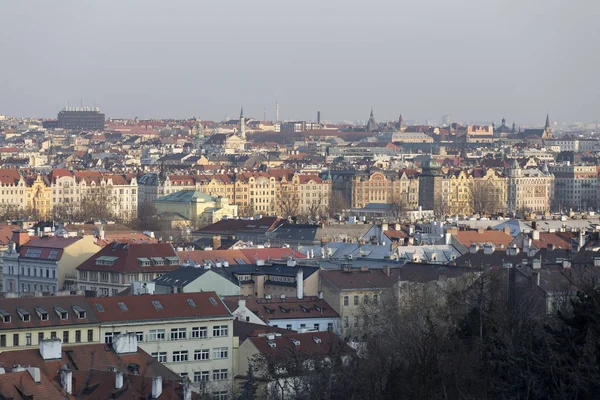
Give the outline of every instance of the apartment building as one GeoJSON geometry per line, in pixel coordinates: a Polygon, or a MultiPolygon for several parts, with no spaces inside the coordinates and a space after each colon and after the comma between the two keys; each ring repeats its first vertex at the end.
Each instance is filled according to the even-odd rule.
{"type": "Polygon", "coordinates": [[[91,235],[71,237],[67,235],[63,236],[30,236],[27,230],[14,230],[7,251],[2,253],[3,273],[2,277],[4,290],[8,292],[16,292],[21,294],[39,292],[49,292],[53,293],[62,289],[70,290],[75,288],[75,269],[78,265],[100,249],[91,235]]]}
{"type": "Polygon", "coordinates": [[[17,208],[23,211],[26,207],[25,200],[26,199],[25,194],[26,186],[24,178],[22,177],[17,169],[0,169],[0,206],[2,209],[17,208]]]}
{"type": "Polygon", "coordinates": [[[138,281],[149,282],[162,275],[178,268],[182,264],[176,251],[170,243],[127,243],[115,242],[106,246],[99,251],[80,263],[77,267],[77,276],[75,285],[78,290],[89,290],[94,291],[101,296],[113,296],[130,287],[132,283],[138,281]]]}
{"type": "MultiPolygon", "coordinates": [[[[357,171],[353,174],[347,177],[351,182],[351,189],[350,198],[347,198],[348,194],[346,190],[346,199],[351,206],[355,208],[361,208],[371,203],[396,204],[401,204],[408,209],[414,209],[418,207],[419,181],[415,170],[388,171],[374,168],[363,171],[357,171]]],[[[343,180],[338,179],[336,183],[338,190],[343,184],[343,180]]]]}
{"type": "Polygon", "coordinates": [[[507,172],[507,205],[510,210],[523,210],[535,212],[545,212],[550,210],[552,199],[554,195],[554,176],[550,171],[545,163],[542,169],[534,168],[529,168],[525,169],[521,168],[516,160],[514,160],[507,172]]]}
{"type": "Polygon", "coordinates": [[[35,297],[0,298],[0,351],[30,349],[40,345],[44,339],[58,339],[64,344],[75,344],[98,343],[100,339],[100,325],[95,313],[84,296],[51,296],[35,297]]]}
{"type": "Polygon", "coordinates": [[[233,316],[214,291],[197,293],[165,294],[88,298],[89,305],[93,308],[100,323],[100,338],[106,343],[111,343],[116,336],[128,332],[135,332],[138,346],[176,373],[191,380],[195,391],[216,395],[222,395],[231,390],[233,375],[233,316]]]}
{"type": "Polygon", "coordinates": [[[567,209],[585,210],[596,207],[598,203],[598,195],[597,191],[598,185],[598,171],[596,165],[578,165],[566,162],[561,165],[556,165],[549,167],[549,171],[554,175],[554,193],[552,205],[559,209],[567,209]]]}

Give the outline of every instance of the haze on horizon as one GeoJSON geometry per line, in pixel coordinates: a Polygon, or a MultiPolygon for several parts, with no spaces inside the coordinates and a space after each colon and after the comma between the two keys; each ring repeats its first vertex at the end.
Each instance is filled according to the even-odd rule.
{"type": "Polygon", "coordinates": [[[381,1],[331,0],[309,0],[294,2],[265,0],[243,1],[109,1],[88,2],[62,1],[5,2],[0,27],[0,48],[3,62],[0,77],[0,114],[15,116],[53,117],[66,103],[98,105],[108,117],[181,118],[197,116],[207,121],[237,116],[242,103],[246,115],[262,119],[265,107],[268,119],[275,119],[275,101],[280,103],[280,119],[316,119],[317,109],[327,121],[366,120],[372,105],[377,120],[394,120],[401,112],[406,120],[439,120],[443,114],[451,114],[454,120],[500,121],[503,116],[519,124],[543,124],[547,111],[554,121],[599,121],[600,79],[597,75],[600,3],[593,1],[566,2],[559,0],[512,0],[489,2],[474,0],[381,1]]]}

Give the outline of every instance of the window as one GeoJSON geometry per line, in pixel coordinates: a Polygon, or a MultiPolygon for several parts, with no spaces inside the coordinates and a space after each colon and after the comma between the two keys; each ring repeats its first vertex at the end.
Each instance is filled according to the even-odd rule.
{"type": "Polygon", "coordinates": [[[194,360],[196,361],[200,360],[201,361],[209,360],[209,349],[202,349],[200,350],[195,350],[194,353],[194,360]]]}
{"type": "Polygon", "coordinates": [[[292,328],[292,324],[287,324],[286,327],[286,329],[291,330],[292,328]]]}
{"type": "Polygon", "coordinates": [[[369,299],[368,295],[364,295],[363,299],[363,303],[364,305],[368,305],[369,299]]]}
{"type": "Polygon", "coordinates": [[[218,392],[213,392],[213,397],[212,395],[213,400],[228,400],[229,398],[228,392],[226,391],[216,391],[218,392]]]}
{"type": "Polygon", "coordinates": [[[184,362],[188,361],[188,351],[174,351],[172,357],[172,361],[175,362],[184,362]]]}
{"type": "Polygon", "coordinates": [[[72,307],[78,319],[85,319],[86,317],[86,310],[81,307],[76,305],[72,307]]]}
{"type": "Polygon", "coordinates": [[[194,382],[207,382],[209,381],[210,373],[209,371],[197,371],[195,372],[194,373],[194,382]]]}
{"type": "Polygon", "coordinates": [[[151,354],[152,356],[152,357],[156,358],[158,362],[164,363],[167,362],[167,353],[165,352],[155,352],[151,354]]]}
{"type": "Polygon", "coordinates": [[[203,339],[208,337],[208,331],[207,327],[193,327],[192,330],[192,338],[199,338],[203,339]]]}
{"type": "Polygon", "coordinates": [[[121,310],[122,311],[127,312],[128,310],[128,309],[125,303],[123,302],[118,302],[118,305],[121,310]]]}
{"type": "Polygon", "coordinates": [[[333,329],[333,323],[328,323],[327,328],[328,331],[332,331],[333,329]]]}
{"type": "Polygon", "coordinates": [[[379,295],[375,294],[373,296],[373,302],[376,306],[378,303],[378,296],[379,295]]]}
{"type": "Polygon", "coordinates": [[[228,348],[226,347],[220,347],[222,348],[217,348],[213,349],[213,359],[224,359],[228,358],[228,348]]]}
{"type": "Polygon", "coordinates": [[[137,332],[136,333],[136,337],[138,342],[143,342],[144,334],[144,333],[139,331],[137,332]]]}
{"type": "Polygon", "coordinates": [[[359,319],[356,315],[353,319],[353,324],[356,328],[359,324],[359,319]]]}
{"type": "Polygon", "coordinates": [[[87,334],[87,340],[88,342],[92,342],[93,340],[93,331],[92,329],[88,329],[87,334]]]}
{"type": "Polygon", "coordinates": [[[50,337],[51,335],[51,339],[56,339],[57,337],[57,333],[56,331],[52,331],[50,337]]]}
{"type": "Polygon", "coordinates": [[[0,347],[6,347],[6,336],[7,335],[4,334],[0,335],[0,347]]]}
{"type": "Polygon", "coordinates": [[[184,379],[182,380],[187,380],[187,379],[189,375],[187,372],[181,372],[183,373],[179,373],[180,377],[184,379]]]}
{"type": "Polygon", "coordinates": [[[186,328],[175,328],[171,329],[171,340],[179,340],[186,339],[186,328]]]}
{"type": "Polygon", "coordinates": [[[57,306],[54,307],[55,311],[61,320],[65,320],[68,319],[68,312],[64,308],[57,306]]]}
{"type": "Polygon", "coordinates": [[[348,306],[349,304],[349,298],[348,296],[344,296],[344,306],[348,306]]]}
{"type": "Polygon", "coordinates": [[[26,336],[26,345],[28,346],[32,345],[32,334],[30,333],[26,333],[25,338],[26,336]]]}
{"type": "Polygon", "coordinates": [[[198,307],[197,306],[193,299],[186,299],[187,302],[190,307],[194,308],[198,307]]]}
{"type": "Polygon", "coordinates": [[[320,324],[319,323],[315,323],[314,325],[314,329],[317,331],[319,331],[320,328],[320,324]]]}
{"type": "Polygon", "coordinates": [[[81,341],[81,330],[76,330],[75,335],[75,341],[76,343],[80,343],[81,341]]]}
{"type": "Polygon", "coordinates": [[[228,377],[228,370],[226,369],[215,369],[217,370],[213,370],[213,380],[226,380],[228,377]]]}
{"type": "Polygon", "coordinates": [[[13,346],[19,346],[19,334],[13,334],[13,346]]]}
{"type": "Polygon", "coordinates": [[[348,328],[349,324],[349,319],[346,315],[344,318],[344,327],[347,328],[348,328]]]}
{"type": "Polygon", "coordinates": [[[356,295],[354,297],[354,303],[353,303],[355,306],[359,304],[359,297],[360,296],[356,295]]]}
{"type": "Polygon", "coordinates": [[[165,330],[163,329],[157,329],[153,330],[150,330],[148,334],[148,341],[156,341],[165,340],[165,330]]]}
{"type": "Polygon", "coordinates": [[[38,344],[42,342],[44,339],[44,333],[42,332],[38,332],[38,344]]]}
{"type": "Polygon", "coordinates": [[[219,326],[214,326],[213,329],[213,336],[216,337],[228,336],[228,326],[226,325],[223,325],[219,326]]]}
{"type": "Polygon", "coordinates": [[[69,331],[63,331],[63,343],[69,343],[69,331]]]}
{"type": "Polygon", "coordinates": [[[112,343],[113,339],[113,337],[120,334],[120,332],[105,332],[105,338],[104,343],[112,343]]]}
{"type": "Polygon", "coordinates": [[[162,304],[158,301],[152,301],[152,303],[156,310],[162,310],[163,308],[162,304]]]}

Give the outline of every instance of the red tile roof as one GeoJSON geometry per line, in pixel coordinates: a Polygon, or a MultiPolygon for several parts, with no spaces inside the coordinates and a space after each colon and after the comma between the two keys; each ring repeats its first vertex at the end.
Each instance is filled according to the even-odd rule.
{"type": "Polygon", "coordinates": [[[485,230],[481,233],[476,230],[469,230],[465,231],[460,231],[452,235],[464,246],[469,247],[473,243],[478,244],[487,243],[491,243],[498,247],[503,246],[506,248],[514,239],[514,237],[500,230],[485,230]]]}
{"type": "Polygon", "coordinates": [[[220,317],[231,317],[230,312],[215,292],[199,292],[195,293],[163,294],[94,298],[88,298],[89,305],[98,311],[96,304],[100,304],[104,312],[95,312],[101,322],[139,321],[162,320],[172,318],[197,318],[220,317]],[[123,311],[118,303],[124,303],[128,311],[123,311]],[[189,305],[188,298],[194,301],[196,307],[189,305]],[[158,309],[153,302],[158,302],[158,309]]]}
{"type": "Polygon", "coordinates": [[[19,171],[16,169],[0,169],[0,184],[5,185],[17,185],[21,177],[19,171]]]}
{"type": "Polygon", "coordinates": [[[326,356],[332,354],[351,354],[355,351],[351,348],[333,332],[325,331],[323,332],[315,332],[288,334],[277,336],[272,340],[269,340],[267,336],[257,337],[250,337],[248,338],[260,353],[273,355],[280,354],[288,354],[292,352],[300,353],[305,356],[326,356]],[[274,342],[276,347],[271,347],[267,342],[274,342]],[[298,341],[299,345],[293,344],[292,339],[298,341]]]}
{"type": "MultiPolygon", "coordinates": [[[[331,318],[336,318],[340,316],[326,301],[317,297],[311,297],[307,296],[302,299],[292,298],[267,300],[262,298],[250,297],[246,298],[246,307],[260,318],[267,323],[271,320],[276,319],[331,318]]],[[[230,309],[237,309],[237,304],[238,296],[228,296],[224,298],[230,309]]]]}
{"type": "Polygon", "coordinates": [[[167,262],[166,257],[177,257],[177,253],[170,243],[124,243],[116,242],[103,248],[76,268],[79,270],[91,270],[109,272],[133,273],[138,272],[166,272],[171,271],[179,267],[180,262],[171,265],[167,262]],[[96,265],[97,258],[102,257],[115,257],[117,258],[112,265],[96,265]],[[151,265],[147,266],[142,266],[140,259],[145,259],[152,260],[151,265]],[[152,258],[162,258],[165,265],[156,265],[152,258]]]}
{"type": "Polygon", "coordinates": [[[0,375],[0,392],[3,399],[21,399],[30,398],[34,400],[67,400],[76,399],[72,395],[64,394],[62,389],[56,380],[48,378],[45,374],[40,374],[40,382],[36,383],[28,371],[20,372],[7,372],[0,375]]]}

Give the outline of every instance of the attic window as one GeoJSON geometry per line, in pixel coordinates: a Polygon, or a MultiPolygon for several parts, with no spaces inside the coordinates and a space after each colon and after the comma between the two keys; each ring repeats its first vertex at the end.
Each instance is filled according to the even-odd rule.
{"type": "Polygon", "coordinates": [[[98,312],[103,312],[105,311],[102,305],[98,303],[95,303],[94,305],[98,312]]]}
{"type": "Polygon", "coordinates": [[[65,320],[68,319],[68,314],[67,310],[59,306],[55,306],[54,308],[57,314],[60,318],[61,320],[65,320]]]}
{"type": "Polygon", "coordinates": [[[27,249],[25,256],[25,257],[32,258],[38,258],[41,256],[42,250],[40,249],[27,249]]]}
{"type": "Polygon", "coordinates": [[[139,262],[141,266],[150,266],[151,264],[151,263],[150,259],[142,257],[143,258],[138,258],[138,262],[139,262]]]}
{"type": "Polygon", "coordinates": [[[271,348],[275,348],[276,347],[276,343],[272,341],[267,341],[267,343],[271,348]]]}
{"type": "Polygon", "coordinates": [[[209,297],[209,301],[213,306],[217,306],[218,304],[214,297],[209,297]]]}
{"type": "Polygon", "coordinates": [[[322,343],[321,342],[321,339],[317,337],[313,336],[313,341],[318,344],[322,343]]]}
{"type": "Polygon", "coordinates": [[[78,319],[82,319],[86,318],[86,310],[79,306],[75,305],[72,307],[76,314],[78,319]]]}
{"type": "Polygon", "coordinates": [[[310,308],[306,307],[306,306],[301,304],[300,306],[303,312],[309,313],[310,312],[310,308]]]}
{"type": "Polygon", "coordinates": [[[299,346],[300,345],[300,341],[296,339],[291,339],[291,341],[295,346],[299,346]]]}
{"type": "Polygon", "coordinates": [[[272,308],[267,306],[263,306],[265,310],[266,311],[268,311],[266,312],[270,314],[274,313],[275,310],[272,308]]]}
{"type": "Polygon", "coordinates": [[[48,312],[45,310],[41,308],[35,308],[35,310],[38,315],[42,321],[47,321],[49,316],[48,312]]]}
{"type": "Polygon", "coordinates": [[[280,310],[284,313],[288,313],[290,312],[290,308],[288,307],[280,306],[280,310]]]}
{"type": "Polygon", "coordinates": [[[59,252],[59,250],[53,249],[54,250],[50,250],[50,251],[47,258],[52,260],[56,260],[58,256],[59,252]]]}
{"type": "Polygon", "coordinates": [[[29,312],[22,308],[17,308],[17,311],[21,317],[22,321],[25,322],[29,322],[30,320],[30,316],[29,312]]]}
{"type": "Polygon", "coordinates": [[[124,302],[118,302],[118,305],[121,310],[127,312],[128,310],[128,308],[124,302]]]}
{"type": "Polygon", "coordinates": [[[95,264],[96,265],[113,266],[118,258],[119,257],[105,256],[101,256],[96,259],[95,264]]]}
{"type": "Polygon", "coordinates": [[[187,302],[190,307],[195,308],[197,307],[195,301],[192,299],[186,299],[187,302]]]}
{"type": "Polygon", "coordinates": [[[163,258],[161,257],[152,257],[152,262],[157,266],[161,266],[165,264],[165,262],[163,258]]]}
{"type": "Polygon", "coordinates": [[[154,306],[156,310],[162,310],[163,308],[162,304],[158,301],[154,300],[156,301],[152,301],[152,303],[154,306]]]}
{"type": "Polygon", "coordinates": [[[6,310],[2,309],[0,309],[0,316],[2,317],[2,321],[5,323],[10,323],[11,321],[11,316],[6,310]]]}
{"type": "Polygon", "coordinates": [[[166,257],[166,259],[168,263],[168,265],[176,265],[180,263],[180,261],[178,257],[170,256],[171,257],[166,257]]]}

